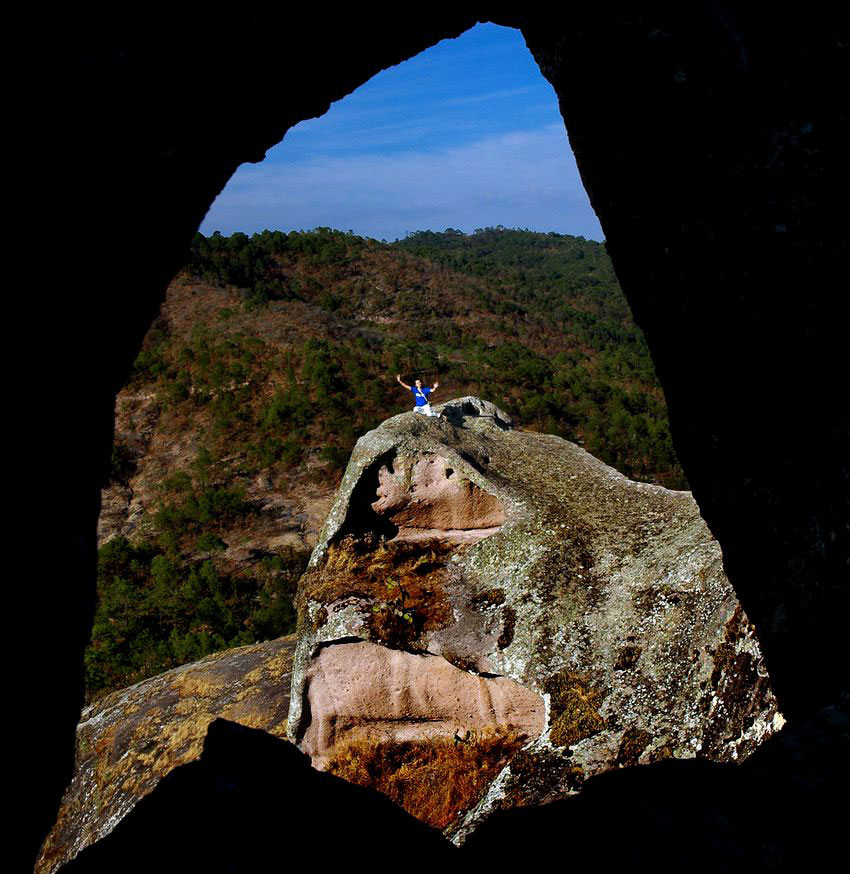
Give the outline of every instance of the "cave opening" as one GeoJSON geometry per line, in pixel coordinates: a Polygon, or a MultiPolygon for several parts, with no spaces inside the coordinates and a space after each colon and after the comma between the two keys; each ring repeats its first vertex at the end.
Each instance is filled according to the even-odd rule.
{"type": "MultiPolygon", "coordinates": [[[[647,331],[675,417],[677,438],[700,505],[729,558],[730,572],[769,643],[770,666],[796,719],[808,719],[842,690],[840,621],[846,614],[846,411],[841,361],[839,284],[846,261],[843,233],[844,187],[837,183],[846,156],[847,124],[840,112],[846,47],[825,15],[765,17],[742,6],[656,9],[614,17],[607,9],[575,9],[504,17],[520,24],[563,99],[572,137],[583,144],[582,164],[631,299],[647,331]],[[790,398],[810,397],[792,448],[783,440],[790,398]],[[786,295],[799,304],[780,311],[772,303],[786,295]],[[568,95],[565,82],[585,85],[568,95]]],[[[59,531],[38,572],[43,584],[30,586],[34,607],[46,617],[42,642],[49,686],[30,685],[30,759],[39,769],[21,786],[35,798],[28,847],[43,836],[72,767],[72,737],[81,699],[79,653],[91,620],[99,478],[109,459],[112,402],[202,213],[241,160],[254,160],[296,120],[315,114],[379,70],[469,25],[461,14],[391,18],[365,11],[267,14],[193,15],[155,4],[139,11],[81,10],[62,22],[62,51],[43,59],[57,71],[45,121],[45,142],[68,130],[65,159],[45,169],[43,191],[78,207],[47,262],[52,311],[37,294],[15,301],[47,323],[46,358],[57,366],[56,420],[91,425],[67,429],[67,457],[75,460],[62,493],[59,531]],[[265,108],[276,95],[272,66],[285,66],[282,81],[300,81],[291,59],[316,59],[302,93],[286,92],[280,124],[268,123],[265,108]],[[68,270],[91,243],[93,228],[103,253],[103,270],[84,272],[85,294],[67,294],[68,270]],[[221,126],[221,106],[243,105],[243,123],[221,126]],[[138,258],[138,242],[152,226],[159,231],[145,258],[138,258]],[[198,93],[199,70],[217,85],[213,93],[198,93]],[[125,277],[121,306],[114,306],[116,275],[125,277]],[[280,33],[294,34],[290,52],[280,52],[280,33]]],[[[765,793],[768,846],[781,854],[790,834],[806,835],[805,854],[834,844],[834,819],[816,817],[825,805],[812,804],[809,774],[794,785],[773,780],[765,793]]],[[[55,479],[53,468],[42,464],[41,416],[32,416],[26,439],[33,463],[18,460],[17,469],[55,479]]],[[[789,771],[800,758],[779,752],[774,773],[789,771]]],[[[604,822],[616,804],[607,800],[586,822],[604,822]]]]}
{"type": "Polygon", "coordinates": [[[323,115],[299,122],[257,163],[243,163],[211,206],[199,229],[205,234],[257,233],[269,229],[293,231],[325,227],[387,242],[420,231],[459,230],[468,234],[479,228],[506,227],[574,235],[601,242],[604,235],[580,179],[553,88],[542,75],[518,29],[481,22],[454,39],[446,39],[395,66],[384,69],[331,106],[323,115]]]}
{"type": "MultiPolygon", "coordinates": [[[[661,394],[644,344],[601,245],[601,230],[583,189],[553,93],[515,30],[481,25],[377,76],[320,118],[297,125],[261,164],[242,166],[205,218],[187,269],[174,280],[120,397],[113,468],[101,518],[101,600],[87,660],[90,700],[172,667],[290,631],[295,617],[278,608],[292,593],[355,437],[385,417],[383,374],[399,369],[442,383],[448,395],[476,394],[504,406],[527,427],[576,440],[629,475],[684,486],[672,448],[661,394]],[[461,56],[468,68],[490,73],[473,93],[456,91],[461,56]],[[262,608],[224,613],[241,588],[262,608]],[[595,430],[573,411],[591,397],[597,405],[595,430]],[[413,90],[433,97],[419,106],[404,95],[405,76],[413,90]],[[141,596],[146,615],[132,615],[133,588],[141,596]],[[660,455],[646,463],[658,438],[667,440],[660,455]],[[608,355],[612,338],[627,352],[608,355]],[[368,364],[377,365],[379,380],[369,379],[368,364]],[[141,654],[135,640],[156,642],[141,654]],[[156,626],[168,628],[167,639],[156,639],[156,626]],[[522,60],[505,63],[505,53],[518,53],[522,60]],[[514,65],[525,67],[520,85],[514,65]]],[[[484,522],[448,525],[456,540],[484,537],[500,529],[504,513],[487,505],[484,522]]],[[[433,533],[431,522],[407,525],[408,531],[433,533]]],[[[391,538],[399,530],[382,518],[380,533],[391,538]]],[[[479,511],[482,501],[474,494],[463,497],[479,511]]],[[[466,403],[463,412],[479,416],[477,405],[466,403]]],[[[374,518],[356,521],[375,529],[374,518]]]]}

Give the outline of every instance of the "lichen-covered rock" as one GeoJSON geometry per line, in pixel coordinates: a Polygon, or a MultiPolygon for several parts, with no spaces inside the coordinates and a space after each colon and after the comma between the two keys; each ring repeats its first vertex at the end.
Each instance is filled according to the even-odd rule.
{"type": "Polygon", "coordinates": [[[274,641],[234,649],[170,671],[104,697],[84,711],[77,731],[75,774],[61,804],[58,819],[42,847],[35,874],[47,874],[111,832],[118,822],[172,770],[200,757],[209,724],[219,717],[281,737],[286,734],[291,664],[295,638],[291,635],[274,641]]]}
{"type": "Polygon", "coordinates": [[[299,639],[294,662],[289,734],[320,766],[390,791],[409,810],[462,840],[477,823],[497,809],[545,802],[577,792],[586,778],[607,770],[672,757],[741,760],[782,724],[763,665],[758,640],[723,572],[721,552],[689,494],[631,481],[575,445],[556,437],[514,430],[507,415],[484,400],[465,398],[438,407],[435,419],[405,412],[359,439],[299,590],[299,639]],[[411,800],[426,797],[418,778],[452,789],[442,809],[422,811],[411,800]],[[482,754],[480,779],[468,780],[473,747],[502,737],[497,768],[482,754]],[[498,687],[499,706],[481,702],[498,687]],[[465,746],[469,754],[460,758],[451,750],[465,746]],[[416,762],[429,760],[417,778],[416,762]],[[423,755],[429,744],[444,751],[423,755]],[[401,744],[405,755],[391,754],[401,744]]]}

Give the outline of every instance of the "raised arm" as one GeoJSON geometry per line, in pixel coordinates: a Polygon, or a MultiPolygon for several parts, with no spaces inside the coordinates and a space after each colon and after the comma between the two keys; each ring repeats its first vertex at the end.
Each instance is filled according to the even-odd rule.
{"type": "Polygon", "coordinates": [[[439,382],[437,381],[435,381],[432,387],[432,391],[435,391],[439,386],[439,382]]]}
{"type": "Polygon", "coordinates": [[[401,384],[406,390],[410,390],[411,388],[410,386],[404,383],[401,379],[400,375],[397,374],[396,378],[400,385],[401,384]]]}

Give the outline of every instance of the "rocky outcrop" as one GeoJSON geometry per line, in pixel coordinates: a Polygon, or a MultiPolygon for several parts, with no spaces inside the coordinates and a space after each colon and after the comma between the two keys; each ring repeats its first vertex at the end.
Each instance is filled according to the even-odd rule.
{"type": "Polygon", "coordinates": [[[381,788],[417,815],[462,839],[493,811],[549,801],[577,793],[586,779],[608,770],[670,758],[703,758],[717,762],[742,761],[783,722],[773,697],[755,633],[724,574],[721,554],[690,494],[631,481],[575,445],[552,436],[512,430],[508,416],[487,402],[467,397],[439,407],[439,419],[408,413],[392,418],[359,440],[299,590],[299,638],[294,665],[289,734],[320,768],[381,788]],[[416,781],[457,788],[438,806],[416,781]],[[480,780],[465,780],[475,760],[480,780]]]}
{"type": "Polygon", "coordinates": [[[77,732],[75,775],[63,798],[58,819],[43,846],[36,870],[47,874],[111,832],[119,822],[173,770],[200,758],[209,724],[218,717],[281,737],[286,734],[291,662],[295,640],[292,636],[216,654],[160,675],[105,697],[84,711],[77,732]]]}
{"type": "Polygon", "coordinates": [[[295,740],[318,769],[384,792],[412,814],[461,842],[492,814],[578,794],[588,777],[669,758],[740,762],[782,724],[752,628],[723,574],[720,553],[689,494],[630,481],[577,446],[555,437],[514,430],[507,415],[483,400],[464,398],[438,407],[439,419],[405,412],[360,439],[299,588],[299,638],[291,637],[217,654],[109,695],[85,711],[78,730],[76,773],[39,861],[38,872],[50,872],[105,836],[172,771],[200,759],[208,726],[217,716],[295,740]]]}

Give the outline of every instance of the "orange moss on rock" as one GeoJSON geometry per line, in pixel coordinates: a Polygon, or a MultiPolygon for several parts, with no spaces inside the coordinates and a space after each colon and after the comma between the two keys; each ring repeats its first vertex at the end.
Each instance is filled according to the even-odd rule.
{"type": "Polygon", "coordinates": [[[642,753],[646,750],[652,739],[650,734],[643,729],[629,728],[624,732],[618,752],[615,764],[622,767],[627,766],[636,765],[642,753]]]}
{"type": "Polygon", "coordinates": [[[552,727],[550,734],[551,741],[556,745],[567,747],[575,745],[580,741],[597,733],[605,728],[605,721],[597,709],[604,697],[602,693],[591,685],[587,677],[571,671],[564,671],[552,677],[546,687],[551,696],[552,727]]]}
{"type": "Polygon", "coordinates": [[[299,616],[304,620],[307,602],[313,601],[326,606],[345,597],[358,597],[372,603],[369,625],[373,641],[395,648],[407,648],[424,632],[443,627],[452,620],[452,612],[445,586],[445,567],[448,557],[456,548],[439,540],[414,542],[359,539],[349,536],[329,546],[326,559],[320,568],[309,570],[302,579],[298,595],[299,616]]]}
{"type": "Polygon", "coordinates": [[[328,763],[327,771],[351,782],[378,790],[415,817],[438,829],[445,829],[457,820],[458,816],[478,802],[496,775],[519,749],[525,740],[499,729],[477,735],[470,733],[464,738],[440,738],[423,741],[370,743],[363,741],[354,741],[341,748],[328,763]]]}

